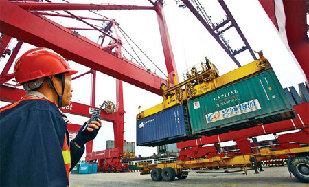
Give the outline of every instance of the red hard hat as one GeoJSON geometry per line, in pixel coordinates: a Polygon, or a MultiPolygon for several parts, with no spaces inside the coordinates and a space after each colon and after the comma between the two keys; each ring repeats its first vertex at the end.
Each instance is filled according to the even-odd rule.
{"type": "Polygon", "coordinates": [[[33,80],[47,76],[63,73],[68,73],[71,75],[77,73],[77,71],[71,70],[69,66],[65,60],[60,56],[53,52],[45,48],[36,48],[28,51],[21,56],[17,61],[14,68],[14,74],[15,78],[18,83],[24,83],[28,81],[33,80]]]}

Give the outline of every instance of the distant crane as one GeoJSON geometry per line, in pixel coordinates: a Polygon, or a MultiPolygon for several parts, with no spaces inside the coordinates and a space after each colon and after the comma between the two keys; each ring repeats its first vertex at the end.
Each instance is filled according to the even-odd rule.
{"type": "MultiPolygon", "coordinates": [[[[224,20],[219,23],[213,23],[211,20],[210,16],[208,16],[205,10],[198,0],[182,0],[182,1],[186,7],[190,9],[190,10],[216,40],[225,51],[231,58],[238,67],[240,67],[241,66],[239,62],[236,58],[235,56],[239,54],[248,50],[255,61],[257,59],[252,49],[237,23],[233,17],[227,6],[223,0],[218,0],[219,3],[224,11],[225,11],[226,17],[224,20]],[[223,33],[232,28],[234,27],[235,28],[243,43],[242,47],[238,49],[233,49],[230,45],[228,41],[223,37],[223,33]]],[[[180,7],[184,7],[182,4],[180,7]]]]}

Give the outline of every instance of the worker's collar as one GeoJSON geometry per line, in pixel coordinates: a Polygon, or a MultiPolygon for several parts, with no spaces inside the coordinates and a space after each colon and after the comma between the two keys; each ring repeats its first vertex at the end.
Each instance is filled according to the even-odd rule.
{"type": "MultiPolygon", "coordinates": [[[[27,91],[26,95],[24,96],[28,97],[43,98],[49,100],[44,94],[38,91],[27,91]]],[[[63,119],[67,124],[69,121],[66,115],[59,109],[60,114],[61,113],[63,119]]]]}
{"type": "Polygon", "coordinates": [[[27,91],[26,95],[24,96],[30,97],[43,98],[49,100],[44,94],[38,91],[27,91]]]}

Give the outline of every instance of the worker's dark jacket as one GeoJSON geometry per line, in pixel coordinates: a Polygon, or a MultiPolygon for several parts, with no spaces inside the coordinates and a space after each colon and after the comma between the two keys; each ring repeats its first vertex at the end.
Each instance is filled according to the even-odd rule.
{"type": "MultiPolygon", "coordinates": [[[[0,113],[0,186],[66,186],[69,184],[65,168],[62,151],[65,135],[67,132],[67,125],[63,119],[61,114],[55,104],[45,100],[24,100],[15,106],[5,110],[0,113]]],[[[70,144],[71,156],[71,169],[75,166],[80,159],[84,151],[84,147],[79,149],[72,143],[70,144]]]]}

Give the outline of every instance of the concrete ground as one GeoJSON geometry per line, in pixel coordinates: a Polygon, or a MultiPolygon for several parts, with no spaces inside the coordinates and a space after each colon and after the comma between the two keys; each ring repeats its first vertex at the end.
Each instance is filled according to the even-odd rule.
{"type": "MultiPolygon", "coordinates": [[[[169,182],[162,181],[156,182],[151,180],[151,175],[141,175],[138,173],[108,173],[86,174],[70,174],[70,186],[73,187],[94,186],[121,187],[132,186],[143,187],[158,186],[162,187],[169,186],[185,186],[189,187],[204,186],[245,186],[243,187],[252,186],[257,186],[282,187],[289,186],[298,187],[304,186],[309,187],[309,184],[299,182],[294,176],[292,176],[291,178],[286,166],[284,167],[274,167],[264,168],[265,171],[258,174],[254,174],[254,171],[250,170],[247,176],[242,173],[244,172],[230,173],[200,173],[190,172],[187,179],[181,180],[176,179],[175,181],[169,182]]],[[[219,172],[224,170],[216,170],[213,172],[219,172]]]]}

